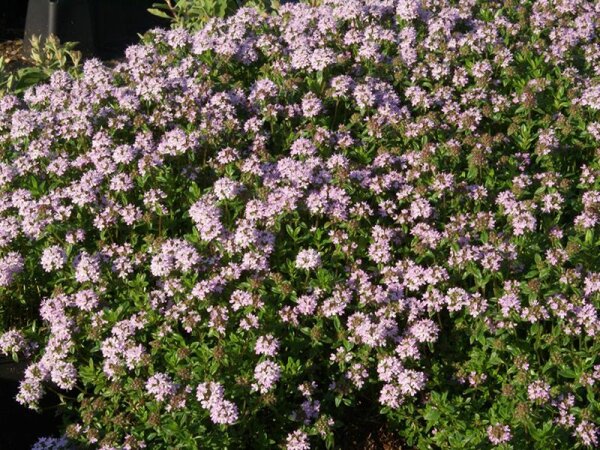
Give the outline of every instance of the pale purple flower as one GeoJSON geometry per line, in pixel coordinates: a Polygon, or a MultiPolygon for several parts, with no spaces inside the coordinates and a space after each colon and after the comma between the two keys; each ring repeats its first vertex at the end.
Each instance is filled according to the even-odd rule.
{"type": "Polygon", "coordinates": [[[328,66],[334,63],[336,58],[336,53],[332,49],[328,48],[316,48],[312,53],[310,57],[310,65],[313,71],[322,71],[328,66]]]}
{"type": "Polygon", "coordinates": [[[331,298],[325,299],[321,307],[321,313],[326,317],[330,317],[338,315],[342,315],[352,298],[352,294],[349,290],[341,289],[336,289],[332,294],[331,298]]]}
{"type": "Polygon", "coordinates": [[[222,399],[211,406],[210,411],[210,416],[213,423],[218,424],[228,425],[233,424],[238,420],[239,416],[238,410],[236,405],[232,402],[228,400],[222,399]]]}
{"type": "Polygon", "coordinates": [[[399,387],[393,384],[388,384],[383,385],[380,392],[379,401],[382,405],[393,409],[397,409],[403,402],[404,398],[400,391],[399,387]]]}
{"type": "Polygon", "coordinates": [[[138,150],[134,147],[130,145],[118,145],[114,150],[112,154],[112,158],[116,163],[127,164],[133,161],[137,154],[138,154],[138,150]]]}
{"type": "Polygon", "coordinates": [[[22,271],[24,267],[24,258],[18,253],[13,251],[0,258],[0,287],[5,287],[10,285],[13,281],[16,275],[22,271]]]}
{"type": "Polygon", "coordinates": [[[307,426],[312,420],[316,419],[319,415],[321,403],[317,400],[306,399],[301,405],[302,413],[304,417],[304,422],[307,426]]]}
{"type": "Polygon", "coordinates": [[[223,335],[225,334],[226,328],[228,322],[229,316],[228,310],[226,306],[211,306],[206,309],[209,314],[208,326],[214,330],[217,334],[223,335]]]}
{"type": "Polygon", "coordinates": [[[142,213],[141,209],[134,205],[128,204],[119,209],[118,213],[121,217],[126,225],[130,226],[142,218],[142,213]]]}
{"type": "Polygon", "coordinates": [[[468,375],[467,380],[470,386],[473,387],[477,387],[479,386],[486,381],[488,377],[487,374],[483,373],[479,373],[475,371],[471,371],[468,375]]]}
{"type": "Polygon", "coordinates": [[[487,432],[488,438],[492,444],[497,445],[504,443],[509,442],[512,436],[511,431],[509,426],[496,423],[496,424],[488,426],[486,430],[487,432]]]}
{"type": "Polygon", "coordinates": [[[38,438],[31,448],[31,450],[66,450],[74,448],[66,436],[62,436],[57,438],[53,437],[42,437],[38,438]]]}
{"type": "Polygon", "coordinates": [[[6,185],[11,182],[15,175],[16,175],[15,170],[11,165],[1,162],[0,163],[0,187],[2,187],[6,185]]]}
{"type": "Polygon", "coordinates": [[[518,314],[521,310],[521,303],[519,298],[516,294],[512,293],[507,293],[498,299],[498,304],[500,305],[503,317],[509,317],[512,310],[518,314]]]}
{"type": "Polygon", "coordinates": [[[46,272],[50,272],[61,269],[66,263],[67,258],[66,253],[62,247],[58,245],[55,245],[48,247],[43,251],[41,261],[42,266],[46,272]]]}
{"type": "Polygon", "coordinates": [[[397,358],[393,356],[387,356],[380,360],[377,366],[377,370],[379,379],[385,382],[390,382],[397,377],[400,373],[403,367],[401,361],[397,358]]]}
{"type": "Polygon", "coordinates": [[[280,344],[279,340],[275,338],[272,334],[267,334],[258,338],[255,345],[255,353],[259,355],[274,356],[277,354],[280,344]]]}
{"type": "Polygon", "coordinates": [[[20,381],[18,393],[16,397],[17,402],[32,409],[38,409],[39,405],[38,405],[45,392],[43,385],[43,381],[47,374],[42,369],[39,363],[34,363],[29,365],[25,371],[24,378],[20,381]]]}
{"type": "Polygon", "coordinates": [[[19,220],[14,217],[8,217],[4,218],[0,218],[0,248],[7,246],[16,239],[20,232],[19,220]]]}
{"type": "Polygon", "coordinates": [[[310,445],[308,436],[303,430],[297,430],[287,435],[286,440],[286,450],[310,450],[310,445]]]}
{"type": "Polygon", "coordinates": [[[167,276],[172,272],[176,270],[183,272],[187,272],[200,262],[201,258],[198,252],[192,244],[182,239],[169,239],[163,243],[157,253],[152,257],[150,265],[151,272],[155,276],[167,276]]]}
{"type": "Polygon", "coordinates": [[[278,91],[277,85],[269,79],[264,78],[256,81],[252,87],[249,95],[248,100],[253,103],[261,102],[277,95],[278,91]]]}
{"type": "Polygon", "coordinates": [[[203,382],[198,385],[196,391],[196,396],[198,400],[201,404],[203,408],[208,409],[211,403],[210,402],[211,398],[219,399],[223,397],[224,391],[223,387],[220,383],[212,382],[203,382]]]}
{"type": "Polygon", "coordinates": [[[492,67],[489,61],[484,60],[474,63],[471,69],[473,76],[478,79],[482,79],[488,77],[492,72],[492,67]]]}
{"type": "Polygon", "coordinates": [[[218,163],[223,165],[231,163],[239,159],[240,155],[237,150],[230,147],[225,147],[216,154],[215,159],[218,163]]]}
{"type": "Polygon", "coordinates": [[[600,272],[591,272],[586,275],[584,282],[584,293],[587,298],[595,293],[600,292],[600,272]]]}
{"type": "Polygon", "coordinates": [[[530,384],[527,389],[528,395],[529,400],[542,404],[547,402],[550,398],[550,385],[545,382],[540,380],[536,380],[530,384]]]}
{"type": "Polygon", "coordinates": [[[317,296],[313,294],[309,295],[303,295],[297,298],[297,304],[293,311],[299,315],[312,315],[315,311],[317,307],[317,296]]]}
{"type": "Polygon", "coordinates": [[[120,173],[112,177],[110,181],[109,188],[111,191],[118,192],[127,192],[133,188],[133,182],[130,176],[124,173],[120,173]]]}
{"type": "Polygon", "coordinates": [[[147,381],[146,384],[146,391],[156,399],[156,401],[161,402],[169,398],[175,394],[176,390],[176,386],[168,375],[160,372],[153,374],[147,381]]]}
{"type": "Polygon", "coordinates": [[[175,156],[186,152],[195,149],[198,144],[198,140],[195,136],[186,134],[181,128],[176,128],[165,133],[162,140],[157,147],[157,151],[159,154],[175,156]]]}
{"type": "Polygon", "coordinates": [[[150,189],[144,193],[144,197],[143,201],[145,206],[150,209],[157,209],[162,214],[166,214],[168,210],[160,203],[166,198],[166,194],[162,190],[158,189],[150,189]]]}
{"type": "Polygon", "coordinates": [[[309,92],[303,97],[302,102],[302,111],[304,116],[308,118],[316,117],[323,109],[323,105],[320,99],[313,93],[309,92]]]}
{"type": "Polygon", "coordinates": [[[347,218],[347,213],[350,202],[350,198],[344,189],[339,187],[326,185],[321,188],[320,190],[311,192],[306,199],[306,204],[310,212],[314,214],[319,214],[328,215],[339,220],[343,220],[347,218]]]}
{"type": "Polygon", "coordinates": [[[78,375],[77,370],[72,362],[67,362],[59,360],[55,360],[50,370],[50,378],[58,387],[67,391],[73,389],[77,381],[78,375]]]}
{"type": "Polygon", "coordinates": [[[126,367],[131,370],[139,366],[147,355],[146,351],[142,344],[139,344],[135,341],[134,336],[136,331],[145,327],[147,320],[144,313],[138,313],[127,319],[117,322],[112,328],[110,336],[101,342],[101,351],[104,358],[103,367],[104,373],[111,379],[115,379],[119,371],[126,367]]]}
{"type": "Polygon", "coordinates": [[[439,327],[430,319],[423,319],[416,322],[410,326],[409,330],[409,334],[413,336],[419,342],[435,342],[439,331],[439,327]]]}
{"type": "Polygon", "coordinates": [[[256,365],[254,372],[254,378],[256,382],[252,385],[252,389],[261,393],[265,393],[274,388],[276,382],[279,381],[281,370],[278,364],[270,360],[266,360],[256,365]]]}
{"type": "Polygon", "coordinates": [[[196,225],[200,234],[201,238],[205,241],[209,242],[218,238],[223,234],[224,228],[221,222],[221,211],[212,197],[206,196],[191,206],[189,213],[192,219],[196,225]]]}
{"type": "Polygon", "coordinates": [[[75,279],[80,283],[90,282],[95,283],[99,282],[101,277],[100,268],[100,261],[97,256],[93,256],[84,251],[83,251],[74,259],[75,275],[75,279]]]}
{"type": "Polygon", "coordinates": [[[372,235],[372,242],[369,246],[368,251],[369,258],[376,263],[389,263],[392,257],[391,252],[391,241],[394,234],[393,230],[376,225],[372,229],[371,233],[372,235]]]}
{"type": "Polygon", "coordinates": [[[317,149],[314,144],[310,139],[304,138],[297,138],[292,144],[290,150],[290,154],[293,156],[311,156],[315,154],[317,149]]]}
{"type": "Polygon", "coordinates": [[[6,355],[10,355],[14,353],[18,353],[27,349],[27,341],[21,331],[14,329],[7,331],[0,335],[0,354],[6,355]]]}
{"type": "Polygon", "coordinates": [[[371,87],[365,84],[360,84],[354,88],[353,96],[359,108],[363,109],[374,106],[376,102],[376,96],[371,87]]]}
{"type": "Polygon", "coordinates": [[[564,199],[562,195],[556,192],[552,193],[546,194],[542,197],[542,202],[543,204],[541,210],[546,213],[549,213],[553,211],[560,211],[562,205],[564,201],[564,199]]]}
{"type": "Polygon", "coordinates": [[[230,200],[236,197],[240,193],[244,190],[243,186],[240,182],[227,178],[220,178],[214,182],[213,189],[216,196],[218,200],[230,200]]]}
{"type": "Polygon", "coordinates": [[[396,381],[401,393],[408,396],[414,396],[418,391],[422,390],[425,386],[426,381],[426,377],[424,373],[410,369],[402,369],[398,375],[396,381]]]}
{"type": "Polygon", "coordinates": [[[587,420],[582,420],[575,430],[574,434],[584,445],[592,447],[596,447],[598,443],[598,439],[599,431],[598,426],[591,422],[587,420]]]}
{"type": "Polygon", "coordinates": [[[99,296],[96,292],[91,289],[85,289],[77,292],[73,295],[73,302],[75,306],[84,311],[91,311],[97,307],[99,303],[99,296]]]}
{"type": "Polygon", "coordinates": [[[259,325],[259,321],[257,316],[256,315],[252,313],[248,313],[247,315],[240,320],[240,328],[247,331],[251,329],[257,329],[259,325]]]}
{"type": "Polygon", "coordinates": [[[81,229],[75,229],[77,230],[70,231],[66,234],[65,241],[70,244],[74,244],[80,242],[82,242],[85,238],[85,231],[81,229]]]}
{"type": "Polygon", "coordinates": [[[578,101],[582,105],[587,106],[595,110],[600,110],[600,85],[592,86],[585,90],[578,101]]]}
{"type": "Polygon", "coordinates": [[[331,86],[333,91],[332,95],[334,97],[347,96],[353,88],[355,83],[352,77],[345,75],[341,75],[334,77],[331,81],[331,86]]]}
{"type": "Polygon", "coordinates": [[[416,19],[418,16],[421,2],[418,0],[398,0],[397,5],[396,13],[401,19],[409,21],[416,19]]]}
{"type": "Polygon", "coordinates": [[[222,424],[229,425],[235,423],[238,419],[239,415],[237,407],[234,403],[224,398],[224,388],[220,383],[212,382],[205,382],[199,384],[196,391],[196,397],[203,407],[209,411],[212,422],[216,424],[222,424]]]}
{"type": "Polygon", "coordinates": [[[353,363],[348,370],[345,375],[354,385],[355,387],[359,389],[363,387],[368,376],[368,372],[363,364],[359,363],[353,363]]]}
{"type": "Polygon", "coordinates": [[[296,266],[300,269],[310,270],[317,268],[321,265],[321,255],[317,250],[313,249],[308,249],[304,250],[301,250],[298,254],[295,261],[296,266]]]}
{"type": "Polygon", "coordinates": [[[233,311],[237,311],[242,308],[246,307],[251,306],[255,303],[252,294],[248,292],[240,290],[235,290],[237,291],[232,292],[230,299],[230,304],[233,311]]]}

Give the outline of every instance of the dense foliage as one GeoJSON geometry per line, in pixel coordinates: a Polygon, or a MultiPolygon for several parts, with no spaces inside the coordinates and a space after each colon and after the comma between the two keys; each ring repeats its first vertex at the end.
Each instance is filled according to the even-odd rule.
{"type": "Polygon", "coordinates": [[[148,11],[152,14],[162,18],[169,19],[173,27],[179,27],[196,31],[204,26],[208,20],[214,17],[224,17],[234,14],[240,7],[253,7],[262,11],[271,12],[279,8],[280,4],[286,1],[274,0],[161,0],[153,5],[148,11]]]}
{"type": "Polygon", "coordinates": [[[320,6],[284,5],[275,16],[244,7],[230,18],[212,20],[195,35],[181,29],[157,30],[126,52],[126,60],[112,70],[93,60],[85,63],[81,77],[56,71],[48,84],[29,89],[22,100],[11,95],[0,99],[0,295],[3,308],[21,308],[20,320],[5,315],[0,350],[32,358],[16,400],[34,408],[48,387],[63,391],[71,419],[67,436],[99,448],[275,448],[344,447],[343,438],[354,429],[390,429],[410,448],[577,448],[598,446],[600,366],[600,179],[600,83],[599,3],[577,0],[551,1],[327,0],[320,6]]]}

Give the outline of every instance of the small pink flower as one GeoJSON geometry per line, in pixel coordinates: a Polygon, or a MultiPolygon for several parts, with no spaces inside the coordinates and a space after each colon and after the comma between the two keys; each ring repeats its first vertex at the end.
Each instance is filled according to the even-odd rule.
{"type": "Polygon", "coordinates": [[[296,266],[301,269],[311,270],[316,268],[321,265],[321,257],[319,252],[313,249],[307,249],[299,252],[296,259],[296,266]]]}
{"type": "Polygon", "coordinates": [[[288,435],[286,439],[286,450],[310,450],[310,445],[309,441],[308,436],[304,431],[300,430],[296,430],[288,435]]]}
{"type": "Polygon", "coordinates": [[[507,425],[503,425],[496,423],[495,425],[491,425],[487,427],[487,432],[489,440],[492,444],[497,445],[508,442],[512,438],[510,427],[507,425]]]}
{"type": "Polygon", "coordinates": [[[253,390],[258,391],[261,393],[265,393],[272,389],[277,381],[279,380],[281,371],[279,365],[272,361],[266,360],[257,365],[254,372],[254,376],[256,383],[252,385],[253,390]]]}
{"type": "Polygon", "coordinates": [[[279,340],[269,333],[268,335],[262,336],[259,337],[255,345],[255,353],[261,355],[272,356],[276,355],[280,345],[279,340]]]}

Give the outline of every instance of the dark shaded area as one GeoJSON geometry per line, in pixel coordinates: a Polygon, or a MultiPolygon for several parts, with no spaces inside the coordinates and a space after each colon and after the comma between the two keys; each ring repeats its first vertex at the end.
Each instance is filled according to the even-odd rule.
{"type": "Polygon", "coordinates": [[[170,27],[170,22],[152,15],[146,11],[157,0],[95,0],[90,2],[92,7],[93,21],[95,32],[94,38],[96,42],[96,55],[105,58],[112,58],[121,55],[128,45],[135,43],[139,40],[138,35],[150,29],[158,27],[170,27]]]}
{"type": "Polygon", "coordinates": [[[23,37],[27,7],[27,0],[0,0],[0,42],[8,40],[19,39],[23,37]]]}
{"type": "Polygon", "coordinates": [[[0,379],[0,450],[28,450],[41,437],[48,436],[59,437],[60,431],[61,417],[56,415],[56,408],[51,407],[59,402],[57,398],[52,392],[47,394],[41,403],[43,413],[38,413],[22,406],[16,402],[15,397],[18,391],[18,381],[0,379]]]}
{"type": "Polygon", "coordinates": [[[407,448],[401,439],[392,431],[387,430],[384,425],[368,425],[360,429],[358,426],[349,426],[343,430],[342,438],[336,441],[337,448],[349,450],[399,450],[407,448]]]}
{"type": "MultiPolygon", "coordinates": [[[[152,6],[155,0],[0,0],[0,42],[28,38],[33,34],[47,36],[49,32],[53,32],[63,41],[75,41],[80,43],[78,48],[87,56],[94,56],[106,59],[121,57],[125,48],[138,40],[138,35],[154,27],[168,27],[170,22],[147,13],[147,9],[152,6]]],[[[26,52],[28,39],[25,39],[25,50],[26,52]]]]}
{"type": "Polygon", "coordinates": [[[348,450],[395,450],[407,448],[401,438],[392,429],[387,426],[385,418],[379,412],[381,407],[377,400],[378,397],[374,391],[371,398],[367,394],[362,398],[358,399],[356,406],[346,411],[346,416],[343,421],[343,426],[335,432],[335,440],[336,448],[348,450]]]}

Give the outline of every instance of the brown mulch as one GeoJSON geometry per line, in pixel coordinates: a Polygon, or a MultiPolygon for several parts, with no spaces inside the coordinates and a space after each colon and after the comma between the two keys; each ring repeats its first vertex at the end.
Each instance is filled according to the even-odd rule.
{"type": "Polygon", "coordinates": [[[16,70],[25,66],[30,65],[27,60],[22,54],[23,40],[21,39],[15,39],[0,42],[0,57],[3,57],[7,63],[7,68],[10,70],[16,70]]]}

